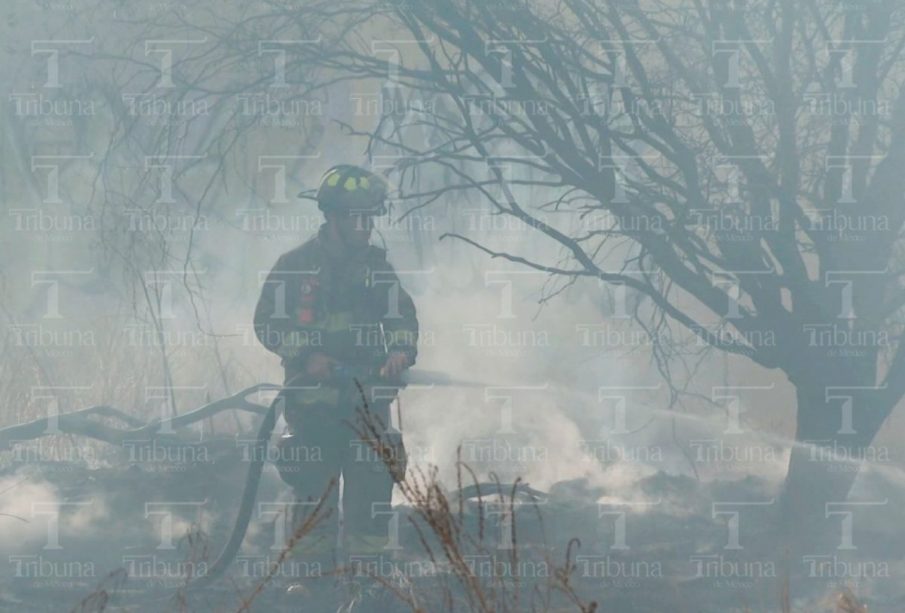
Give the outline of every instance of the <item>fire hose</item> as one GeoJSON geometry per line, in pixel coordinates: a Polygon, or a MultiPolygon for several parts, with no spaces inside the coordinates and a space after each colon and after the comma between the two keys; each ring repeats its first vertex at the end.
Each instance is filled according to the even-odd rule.
{"type": "MultiPolygon", "coordinates": [[[[271,403],[258,430],[255,442],[255,452],[247,473],[238,513],[229,539],[220,554],[205,574],[190,581],[183,588],[183,592],[191,592],[208,586],[223,575],[235,559],[246,535],[257,494],[266,456],[266,450],[279,416],[280,408],[285,404],[287,393],[293,390],[293,385],[302,375],[298,375],[285,383],[271,403]]],[[[454,380],[442,373],[417,369],[404,372],[399,378],[397,385],[400,389],[406,386],[420,386],[424,387],[439,386],[482,387],[486,384],[470,381],[454,380]]],[[[357,382],[364,373],[341,368],[334,374],[348,382],[350,377],[357,382]]],[[[399,417],[399,427],[401,431],[401,413],[397,413],[399,417]]]]}

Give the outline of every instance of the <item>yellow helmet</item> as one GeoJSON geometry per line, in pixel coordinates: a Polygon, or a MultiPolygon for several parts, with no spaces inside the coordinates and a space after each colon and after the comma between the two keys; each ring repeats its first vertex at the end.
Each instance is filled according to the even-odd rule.
{"type": "Polygon", "coordinates": [[[328,169],[322,177],[316,196],[319,209],[324,212],[341,212],[349,214],[382,215],[386,213],[385,201],[387,190],[387,183],[384,178],[366,169],[353,165],[341,164],[328,169]]]}

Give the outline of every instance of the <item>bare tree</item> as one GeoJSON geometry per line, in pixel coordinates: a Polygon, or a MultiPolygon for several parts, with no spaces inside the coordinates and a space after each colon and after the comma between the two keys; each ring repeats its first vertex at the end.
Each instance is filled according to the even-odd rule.
{"type": "Polygon", "coordinates": [[[653,337],[657,362],[666,375],[678,349],[667,330],[682,329],[710,348],[747,357],[759,365],[784,372],[797,391],[797,438],[779,508],[795,527],[825,525],[825,503],[845,500],[857,472],[838,469],[841,461],[863,458],[887,416],[905,393],[905,354],[898,343],[904,292],[899,243],[905,214],[905,90],[901,90],[905,8],[897,1],[753,0],[746,2],[623,0],[616,2],[565,0],[554,2],[439,0],[394,3],[334,1],[308,3],[290,18],[324,33],[321,43],[299,48],[296,63],[327,69],[331,81],[371,79],[392,84],[406,101],[405,122],[388,112],[373,130],[348,129],[370,137],[371,146],[399,175],[400,199],[414,210],[466,192],[482,196],[493,213],[513,217],[561,249],[558,259],[545,261],[461,233],[454,236],[489,254],[572,281],[584,278],[620,285],[643,297],[633,312],[653,337]],[[440,169],[451,178],[436,189],[419,190],[411,177],[440,169]]]}

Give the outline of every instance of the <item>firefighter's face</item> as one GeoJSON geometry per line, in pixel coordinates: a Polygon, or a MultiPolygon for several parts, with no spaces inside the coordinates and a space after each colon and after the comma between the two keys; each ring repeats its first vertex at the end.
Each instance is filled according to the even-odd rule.
{"type": "Polygon", "coordinates": [[[353,246],[365,246],[369,243],[371,234],[373,227],[373,216],[356,213],[345,215],[338,215],[333,218],[338,233],[346,244],[353,246]]]}

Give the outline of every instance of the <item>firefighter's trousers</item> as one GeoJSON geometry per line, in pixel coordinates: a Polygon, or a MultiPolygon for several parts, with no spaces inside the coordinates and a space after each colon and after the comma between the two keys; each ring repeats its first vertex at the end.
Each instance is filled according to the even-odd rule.
{"type": "Polygon", "coordinates": [[[392,399],[372,399],[365,403],[358,389],[341,389],[326,387],[313,394],[307,389],[288,395],[284,413],[290,432],[280,442],[278,467],[282,479],[294,488],[296,497],[293,522],[296,527],[313,511],[315,504],[324,493],[331,479],[335,480],[335,485],[324,503],[324,508],[332,510],[331,515],[315,531],[320,537],[335,541],[341,494],[342,530],[345,536],[387,537],[391,515],[391,496],[394,481],[379,453],[355,431],[362,428],[362,409],[365,404],[373,423],[390,424],[389,409],[392,399]],[[342,478],[342,487],[340,491],[340,474],[342,478]]]}

